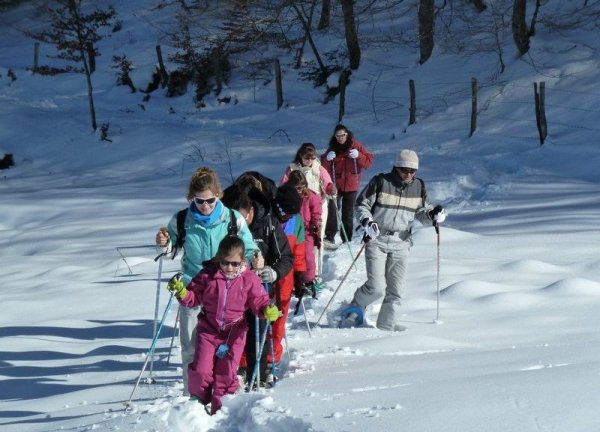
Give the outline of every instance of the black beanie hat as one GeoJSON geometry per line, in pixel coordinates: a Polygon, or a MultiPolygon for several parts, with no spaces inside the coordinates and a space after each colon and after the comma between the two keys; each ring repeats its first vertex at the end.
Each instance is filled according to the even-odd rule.
{"type": "Polygon", "coordinates": [[[292,215],[296,214],[300,212],[302,202],[299,194],[296,189],[292,185],[284,184],[277,189],[275,200],[275,208],[276,212],[280,215],[283,213],[288,215],[292,215]]]}

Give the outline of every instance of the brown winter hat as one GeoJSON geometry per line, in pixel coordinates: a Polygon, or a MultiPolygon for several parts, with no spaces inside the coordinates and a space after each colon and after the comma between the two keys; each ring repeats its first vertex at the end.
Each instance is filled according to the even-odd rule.
{"type": "Polygon", "coordinates": [[[419,160],[417,155],[415,151],[407,149],[402,149],[398,154],[395,160],[394,165],[395,167],[406,168],[410,168],[418,170],[419,160]]]}

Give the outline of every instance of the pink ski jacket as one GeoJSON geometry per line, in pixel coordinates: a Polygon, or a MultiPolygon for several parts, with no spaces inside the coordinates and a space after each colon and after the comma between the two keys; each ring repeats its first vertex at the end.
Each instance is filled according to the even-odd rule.
{"type": "Polygon", "coordinates": [[[190,307],[202,306],[199,316],[199,326],[208,330],[219,331],[224,331],[235,325],[245,325],[244,313],[248,308],[264,319],[263,309],[270,304],[270,299],[258,276],[249,267],[236,277],[228,280],[217,264],[211,262],[198,273],[187,287],[188,293],[179,301],[183,306],[190,307]]]}

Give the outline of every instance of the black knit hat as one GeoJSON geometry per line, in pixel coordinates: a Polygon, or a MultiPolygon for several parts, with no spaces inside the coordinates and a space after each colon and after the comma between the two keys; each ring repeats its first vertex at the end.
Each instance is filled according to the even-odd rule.
{"type": "Polygon", "coordinates": [[[279,216],[286,215],[293,215],[300,212],[302,202],[299,194],[293,185],[284,184],[278,188],[274,202],[274,209],[279,216]]]}

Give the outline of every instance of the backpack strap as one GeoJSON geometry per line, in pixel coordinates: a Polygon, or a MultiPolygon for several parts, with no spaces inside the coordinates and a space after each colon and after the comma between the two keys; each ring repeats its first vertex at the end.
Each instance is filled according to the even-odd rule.
{"type": "Polygon", "coordinates": [[[231,208],[230,210],[230,221],[228,227],[228,235],[231,236],[237,236],[238,231],[237,220],[233,210],[231,208]]]}
{"type": "MultiPolygon", "coordinates": [[[[185,219],[187,215],[188,207],[177,212],[176,218],[177,236],[177,241],[174,246],[171,259],[174,259],[178,253],[183,247],[185,240],[186,233],[185,226],[185,219]]],[[[237,219],[233,211],[230,208],[230,219],[228,227],[228,235],[237,236],[238,230],[237,219]]]]}
{"type": "Polygon", "coordinates": [[[183,249],[186,234],[185,225],[185,220],[187,213],[188,209],[186,208],[177,212],[176,219],[177,237],[177,241],[174,246],[172,254],[171,259],[174,259],[180,250],[183,249]]]}
{"type": "Polygon", "coordinates": [[[419,180],[419,181],[421,185],[421,195],[422,203],[424,206],[425,202],[425,187],[424,182],[422,179],[418,178],[416,179],[419,180]]]}

